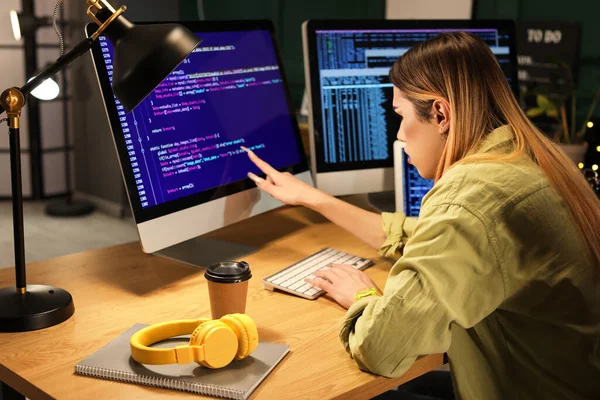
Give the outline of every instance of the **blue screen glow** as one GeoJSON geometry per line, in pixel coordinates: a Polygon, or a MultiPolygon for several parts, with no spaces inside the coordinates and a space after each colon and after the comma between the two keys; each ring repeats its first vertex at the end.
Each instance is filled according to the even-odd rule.
{"type": "MultiPolygon", "coordinates": [[[[142,208],[147,208],[244,179],[249,171],[260,173],[239,146],[251,148],[262,158],[277,169],[300,164],[300,154],[295,134],[294,121],[290,114],[282,76],[270,32],[259,30],[247,31],[215,32],[196,33],[203,40],[199,47],[142,102],[128,115],[115,97],[124,142],[126,146],[142,208]]],[[[112,84],[113,48],[109,41],[101,36],[100,43],[106,67],[112,84]]]]}

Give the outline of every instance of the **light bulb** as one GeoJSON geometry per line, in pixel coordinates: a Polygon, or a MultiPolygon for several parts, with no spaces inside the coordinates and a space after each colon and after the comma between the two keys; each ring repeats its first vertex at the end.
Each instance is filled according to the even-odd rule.
{"type": "Polygon", "coordinates": [[[13,33],[14,38],[18,41],[22,38],[20,25],[19,18],[18,14],[16,10],[11,10],[10,13],[10,17],[13,33]]]}
{"type": "Polygon", "coordinates": [[[593,166],[592,164],[592,169],[593,171],[597,171],[599,167],[597,166],[599,165],[594,164],[593,166]]]}
{"type": "Polygon", "coordinates": [[[578,163],[578,167],[579,169],[583,169],[584,168],[584,164],[582,163],[578,163]]]}
{"type": "Polygon", "coordinates": [[[596,146],[598,147],[596,148],[597,152],[600,152],[600,146],[596,146]]]}
{"type": "Polygon", "coordinates": [[[593,128],[594,124],[592,121],[588,121],[587,123],[587,127],[589,128],[593,128]]]}
{"type": "Polygon", "coordinates": [[[100,1],[111,13],[115,13],[117,11],[105,0],[100,0],[100,1]]]}
{"type": "MultiPolygon", "coordinates": [[[[56,98],[60,94],[60,89],[57,83],[53,79],[49,78],[36,88],[31,91],[31,95],[41,100],[52,100],[56,98]]],[[[33,78],[29,79],[30,82],[33,78]]]]}

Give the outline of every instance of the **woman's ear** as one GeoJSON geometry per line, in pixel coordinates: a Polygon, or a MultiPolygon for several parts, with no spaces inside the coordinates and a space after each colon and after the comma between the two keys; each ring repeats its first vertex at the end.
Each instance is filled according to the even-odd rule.
{"type": "Polygon", "coordinates": [[[450,127],[450,119],[451,121],[450,108],[449,103],[444,99],[439,99],[434,101],[432,107],[434,122],[440,129],[440,133],[444,134],[447,133],[450,127]]]}

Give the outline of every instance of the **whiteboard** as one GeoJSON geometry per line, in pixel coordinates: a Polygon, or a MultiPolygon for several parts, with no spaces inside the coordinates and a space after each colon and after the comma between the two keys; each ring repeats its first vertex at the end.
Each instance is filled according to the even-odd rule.
{"type": "Polygon", "coordinates": [[[472,14],[473,0],[386,0],[386,19],[472,19],[472,14]]]}

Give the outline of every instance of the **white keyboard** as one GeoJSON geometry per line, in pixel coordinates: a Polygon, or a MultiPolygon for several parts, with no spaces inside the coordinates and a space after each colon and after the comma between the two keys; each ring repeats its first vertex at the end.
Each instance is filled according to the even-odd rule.
{"type": "Polygon", "coordinates": [[[308,278],[312,279],[315,277],[314,273],[332,264],[348,264],[359,270],[362,270],[374,264],[371,260],[366,259],[330,248],[326,248],[262,280],[263,287],[268,290],[272,290],[278,289],[305,298],[313,300],[326,292],[321,289],[313,286],[304,280],[308,278]]]}

